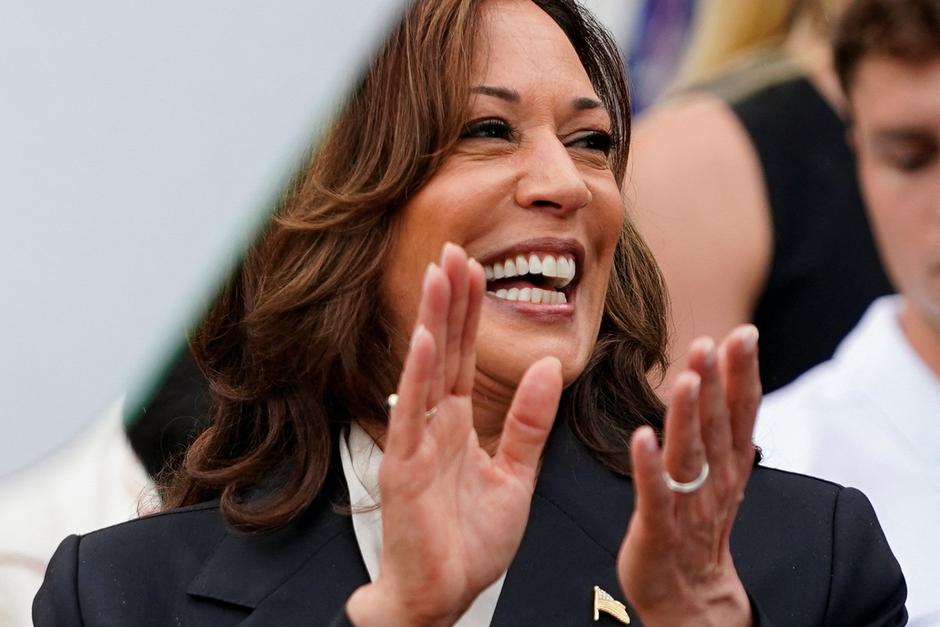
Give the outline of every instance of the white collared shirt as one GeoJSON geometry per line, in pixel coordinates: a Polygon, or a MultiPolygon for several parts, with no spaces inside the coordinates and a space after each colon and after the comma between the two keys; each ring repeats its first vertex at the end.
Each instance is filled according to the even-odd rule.
{"type": "Polygon", "coordinates": [[[765,397],[758,420],[754,439],[764,452],[764,465],[816,476],[861,489],[871,500],[891,547],[901,565],[907,581],[910,625],[940,625],[940,536],[935,529],[940,519],[940,379],[922,362],[905,337],[899,321],[902,299],[888,296],[875,300],[854,330],[841,343],[832,359],[810,370],[793,383],[765,397]]]}
{"type": "MultiPolygon", "coordinates": [[[[340,453],[343,471],[349,491],[354,531],[358,545],[371,580],[375,581],[378,577],[382,540],[382,528],[381,511],[379,507],[378,471],[383,457],[382,451],[358,423],[353,422],[347,437],[340,437],[340,453]]],[[[505,578],[505,572],[500,578],[481,593],[455,624],[456,627],[486,627],[491,623],[505,578]]]]}

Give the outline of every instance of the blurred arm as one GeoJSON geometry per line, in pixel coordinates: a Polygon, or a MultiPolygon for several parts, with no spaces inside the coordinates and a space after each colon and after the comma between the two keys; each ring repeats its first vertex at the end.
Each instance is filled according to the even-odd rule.
{"type": "MultiPolygon", "coordinates": [[[[628,210],[656,257],[665,277],[671,302],[671,328],[670,361],[682,365],[692,339],[701,335],[724,338],[736,325],[750,321],[772,259],[772,228],[761,167],[749,138],[731,110],[719,99],[702,95],[662,107],[641,118],[634,129],[629,166],[623,192],[628,210]]],[[[665,398],[680,367],[672,366],[659,393],[665,398]]]]}

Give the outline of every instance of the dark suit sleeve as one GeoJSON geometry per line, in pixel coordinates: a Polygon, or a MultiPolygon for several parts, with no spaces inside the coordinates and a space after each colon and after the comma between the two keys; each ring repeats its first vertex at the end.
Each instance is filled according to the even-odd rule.
{"type": "Polygon", "coordinates": [[[46,571],[44,581],[33,602],[32,611],[34,627],[81,627],[83,623],[77,590],[80,537],[72,534],[62,542],[51,559],[46,571]]]}
{"type": "Polygon", "coordinates": [[[354,627],[353,623],[349,619],[348,615],[344,609],[342,613],[335,617],[333,621],[331,622],[329,627],[354,627]]]}
{"type": "Polygon", "coordinates": [[[871,505],[866,496],[852,487],[841,490],[836,501],[833,529],[831,586],[825,625],[904,625],[908,621],[905,605],[907,591],[906,584],[899,565],[890,548],[871,505]]]}

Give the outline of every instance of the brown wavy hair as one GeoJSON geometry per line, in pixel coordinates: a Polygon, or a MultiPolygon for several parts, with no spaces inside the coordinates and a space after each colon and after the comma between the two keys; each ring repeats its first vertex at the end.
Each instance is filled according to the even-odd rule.
{"type": "MultiPolygon", "coordinates": [[[[380,281],[391,247],[398,208],[433,176],[458,139],[465,122],[473,48],[479,29],[481,0],[421,0],[411,5],[376,57],[319,148],[281,203],[268,227],[225,288],[191,342],[195,357],[210,383],[212,403],[209,427],[196,439],[162,494],[168,509],[216,498],[229,524],[246,531],[266,531],[287,524],[318,498],[333,462],[335,439],[352,418],[384,422],[384,396],[396,387],[401,363],[392,347],[397,341],[380,297],[380,281]]],[[[629,219],[617,247],[599,338],[585,371],[565,392],[558,415],[603,463],[618,473],[629,473],[628,437],[639,424],[650,424],[661,431],[663,407],[647,381],[651,369],[663,370],[666,339],[665,291],[658,267],[629,219]]],[[[630,137],[629,102],[619,50],[609,34],[571,0],[534,0],[565,31],[612,118],[613,148],[610,159],[617,181],[622,184],[630,137]]]]}
{"type": "Polygon", "coordinates": [[[876,55],[882,55],[913,64],[924,63],[940,57],[940,0],[856,0],[845,11],[837,27],[833,42],[834,63],[843,91],[847,94],[851,92],[858,66],[864,57],[876,55]]]}

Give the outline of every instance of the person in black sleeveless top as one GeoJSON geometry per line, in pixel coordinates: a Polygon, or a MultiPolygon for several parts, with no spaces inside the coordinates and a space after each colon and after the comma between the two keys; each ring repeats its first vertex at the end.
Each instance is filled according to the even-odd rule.
{"type": "Polygon", "coordinates": [[[773,236],[771,264],[752,319],[761,331],[761,378],[766,392],[781,387],[815,364],[825,361],[875,298],[893,291],[879,260],[858,188],[855,160],[846,142],[844,123],[805,77],[797,77],[765,88],[730,106],[749,135],[760,160],[770,206],[773,236]]]}
{"type": "Polygon", "coordinates": [[[828,39],[819,30],[814,38],[794,37],[784,47],[762,51],[720,78],[705,83],[651,112],[636,127],[631,180],[625,188],[628,203],[664,272],[670,291],[676,348],[685,345],[685,339],[702,333],[720,335],[740,322],[751,321],[760,329],[761,379],[765,392],[777,389],[829,356],[875,298],[893,291],[880,263],[858,189],[854,159],[846,141],[845,126],[838,113],[843,102],[831,65],[828,39]]]}

